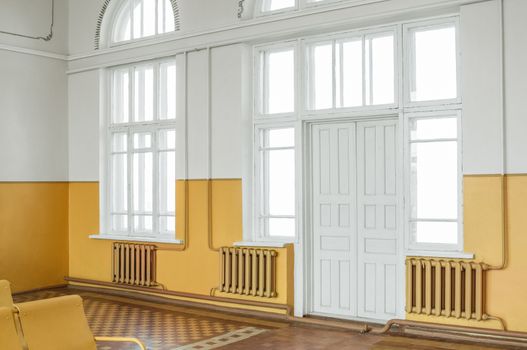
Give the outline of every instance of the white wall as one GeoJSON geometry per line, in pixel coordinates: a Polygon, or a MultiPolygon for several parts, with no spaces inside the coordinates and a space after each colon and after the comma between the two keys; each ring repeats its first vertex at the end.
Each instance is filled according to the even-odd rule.
{"type": "Polygon", "coordinates": [[[463,166],[465,174],[499,174],[502,170],[503,151],[502,144],[502,132],[501,125],[502,121],[501,74],[501,29],[498,0],[494,0],[460,7],[460,40],[462,51],[462,64],[463,131],[463,166]]]}
{"type": "Polygon", "coordinates": [[[68,149],[69,159],[69,181],[99,181],[99,126],[100,110],[99,71],[96,70],[68,76],[68,131],[69,145],[68,149]]]}
{"type": "Polygon", "coordinates": [[[507,173],[527,173],[527,108],[526,108],[527,96],[527,1],[523,0],[506,0],[504,4],[505,32],[505,71],[506,125],[506,135],[507,173]]]}
{"type": "MultiPolygon", "coordinates": [[[[28,39],[0,33],[0,165],[0,181],[68,181],[68,138],[66,62],[61,59],[46,57],[47,53],[64,55],[67,51],[67,0],[56,0],[54,35],[50,41],[28,39]],[[39,50],[39,55],[31,54],[32,50],[39,50]]],[[[4,3],[2,17],[20,15],[21,10],[25,17],[18,19],[16,25],[11,21],[3,21],[2,30],[34,34],[44,28],[50,19],[49,14],[51,1],[42,2],[37,7],[39,11],[28,9],[29,3],[25,0],[20,2],[11,1],[4,3]]],[[[47,28],[41,35],[47,34],[47,28]]]]}

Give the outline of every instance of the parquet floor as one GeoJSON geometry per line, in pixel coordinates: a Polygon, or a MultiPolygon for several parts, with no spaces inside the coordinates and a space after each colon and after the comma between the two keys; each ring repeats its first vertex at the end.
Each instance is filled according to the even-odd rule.
{"type": "MultiPolygon", "coordinates": [[[[337,349],[364,350],[488,350],[497,348],[483,346],[396,336],[385,336],[363,335],[351,332],[311,326],[253,319],[192,308],[147,302],[103,294],[67,289],[56,289],[19,295],[14,298],[16,303],[71,294],[78,294],[83,297],[87,319],[95,336],[126,336],[139,338],[146,344],[149,350],[226,349],[233,350],[244,349],[255,350],[259,349],[300,350],[337,349]]],[[[137,349],[132,345],[115,345],[108,343],[98,343],[98,350],[112,350],[137,349]]]]}

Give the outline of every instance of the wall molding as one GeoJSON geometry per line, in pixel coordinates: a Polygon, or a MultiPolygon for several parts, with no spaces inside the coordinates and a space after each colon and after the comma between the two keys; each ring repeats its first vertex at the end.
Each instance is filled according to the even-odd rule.
{"type": "Polygon", "coordinates": [[[15,46],[10,45],[0,44],[0,50],[13,52],[17,53],[30,55],[48,58],[58,60],[65,61],[69,60],[67,55],[55,53],[39,50],[31,49],[15,46]]]}
{"type": "Polygon", "coordinates": [[[54,11],[55,7],[54,4],[55,0],[51,0],[51,22],[50,24],[49,33],[46,34],[42,36],[32,36],[30,35],[11,32],[5,31],[0,31],[1,34],[11,35],[24,38],[38,40],[49,41],[51,40],[53,36],[54,18],[54,11]]]}

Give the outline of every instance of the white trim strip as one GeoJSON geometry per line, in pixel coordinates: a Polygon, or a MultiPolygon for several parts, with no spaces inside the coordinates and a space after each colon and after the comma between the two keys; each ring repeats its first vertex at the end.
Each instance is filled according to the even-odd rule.
{"type": "Polygon", "coordinates": [[[149,237],[137,237],[121,235],[109,234],[105,234],[102,233],[98,234],[89,235],[89,239],[104,240],[118,241],[135,242],[143,242],[156,243],[177,244],[181,244],[185,243],[181,240],[171,238],[149,237]]]}
{"type": "Polygon", "coordinates": [[[0,50],[14,52],[24,54],[48,58],[65,61],[68,61],[68,56],[66,55],[55,53],[44,51],[31,49],[20,47],[10,45],[0,44],[0,50]]]}

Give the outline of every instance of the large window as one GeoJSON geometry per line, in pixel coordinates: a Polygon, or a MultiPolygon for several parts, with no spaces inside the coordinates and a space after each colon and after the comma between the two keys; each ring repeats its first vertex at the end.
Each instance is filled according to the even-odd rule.
{"type": "Polygon", "coordinates": [[[404,157],[397,157],[404,172],[403,188],[398,190],[405,218],[406,248],[413,252],[426,250],[445,251],[462,251],[462,175],[460,118],[461,114],[461,98],[459,82],[459,51],[457,39],[457,18],[445,18],[430,21],[403,23],[351,32],[304,38],[294,41],[255,47],[255,111],[254,116],[255,138],[255,232],[258,238],[292,239],[301,225],[300,210],[294,203],[299,201],[302,175],[294,170],[303,169],[300,140],[304,139],[303,124],[314,120],[373,117],[398,115],[400,124],[403,129],[397,144],[405,150],[404,157]]]}
{"type": "Polygon", "coordinates": [[[258,212],[257,216],[259,233],[265,238],[294,238],[296,229],[295,216],[295,207],[296,203],[295,192],[295,132],[293,127],[280,128],[262,128],[257,130],[258,146],[257,154],[258,162],[257,169],[259,176],[258,212]]]}
{"type": "Polygon", "coordinates": [[[173,240],[175,235],[175,190],[176,130],[175,126],[176,110],[176,67],[175,58],[161,61],[144,63],[118,68],[111,71],[111,82],[110,95],[111,107],[110,118],[107,129],[107,175],[106,179],[107,189],[106,214],[106,234],[122,236],[129,238],[151,238],[159,240],[173,240]]]}
{"type": "Polygon", "coordinates": [[[116,43],[155,35],[170,32],[176,30],[176,19],[174,15],[174,11],[170,0],[124,0],[116,13],[112,33],[112,42],[116,43]]]}
{"type": "Polygon", "coordinates": [[[444,113],[409,114],[408,118],[409,140],[408,148],[409,168],[409,196],[410,200],[409,219],[410,247],[436,249],[437,247],[457,249],[460,241],[460,214],[459,197],[461,163],[459,158],[458,113],[444,113]]]}

